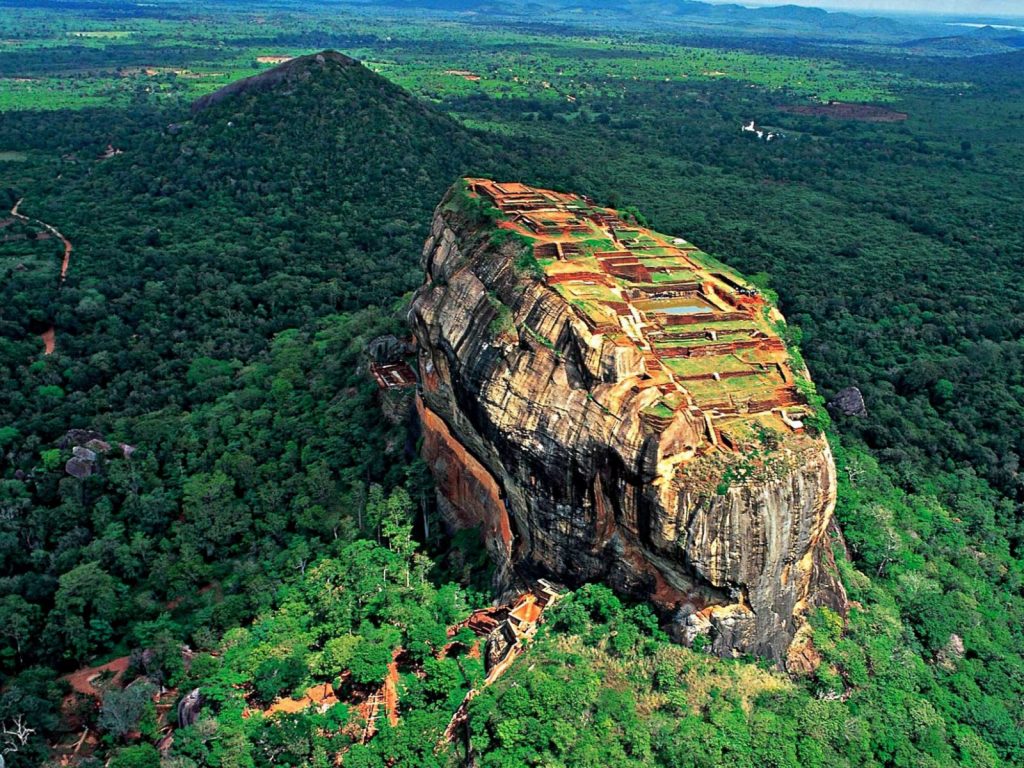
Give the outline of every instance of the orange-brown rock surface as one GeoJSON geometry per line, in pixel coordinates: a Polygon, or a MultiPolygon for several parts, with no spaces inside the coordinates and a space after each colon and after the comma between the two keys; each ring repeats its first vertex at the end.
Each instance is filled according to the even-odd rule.
{"type": "MultiPolygon", "coordinates": [[[[409,317],[418,343],[421,390],[418,406],[425,435],[423,454],[435,474],[442,511],[452,525],[480,527],[498,566],[499,588],[512,589],[523,579],[545,575],[568,584],[602,580],[624,594],[653,600],[683,642],[705,635],[716,653],[753,653],[785,663],[788,647],[810,608],[821,603],[843,611],[846,597],[834,571],[828,534],[835,500],[835,467],[826,440],[804,429],[791,373],[780,362],[754,363],[760,381],[778,369],[778,397],[741,400],[742,389],[722,383],[726,399],[712,406],[719,377],[701,382],[699,398],[686,385],[687,362],[661,366],[653,341],[673,322],[664,315],[634,310],[634,280],[649,279],[645,267],[622,268],[627,258],[568,254],[595,223],[625,252],[617,213],[573,197],[514,185],[513,202],[498,211],[464,184],[456,185],[438,208],[422,257],[426,279],[415,298],[409,317]],[[621,325],[594,323],[593,312],[554,288],[558,269],[587,284],[579,269],[601,269],[616,270],[606,281],[615,296],[605,302],[621,325]],[[521,235],[514,205],[545,206],[522,190],[562,201],[546,214],[557,226],[528,238],[521,235]],[[537,255],[557,241],[557,258],[530,262],[530,247],[537,255]]],[[[736,278],[717,275],[694,290],[728,323],[746,312],[755,321],[780,318],[736,278]]],[[[765,330],[751,329],[768,355],[783,347],[765,330]]]]}

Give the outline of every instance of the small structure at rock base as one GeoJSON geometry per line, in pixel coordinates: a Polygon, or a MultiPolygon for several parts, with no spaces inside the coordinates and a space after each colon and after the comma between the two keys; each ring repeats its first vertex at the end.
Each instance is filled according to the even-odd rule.
{"type": "Polygon", "coordinates": [[[488,636],[485,660],[488,679],[496,678],[504,668],[505,663],[513,654],[518,652],[522,643],[532,638],[536,633],[540,617],[544,610],[558,600],[561,596],[554,586],[542,578],[536,584],[533,590],[522,595],[515,601],[506,619],[499,624],[488,636]]]}
{"type": "Polygon", "coordinates": [[[383,364],[374,362],[370,363],[370,370],[380,389],[385,390],[406,388],[415,386],[416,382],[415,374],[409,365],[403,361],[396,363],[383,364]]]}
{"type": "MultiPolygon", "coordinates": [[[[480,688],[471,689],[451,719],[438,746],[439,749],[453,740],[457,732],[467,720],[469,703],[484,689],[501,676],[524,648],[524,643],[535,635],[544,610],[561,598],[562,594],[548,581],[541,579],[536,582],[533,589],[520,595],[509,608],[506,616],[487,636],[485,659],[486,678],[480,688]]],[[[486,626],[488,622],[480,622],[475,626],[474,617],[470,617],[466,625],[478,632],[477,626],[486,626]]],[[[473,615],[489,613],[485,611],[473,615]]]]}

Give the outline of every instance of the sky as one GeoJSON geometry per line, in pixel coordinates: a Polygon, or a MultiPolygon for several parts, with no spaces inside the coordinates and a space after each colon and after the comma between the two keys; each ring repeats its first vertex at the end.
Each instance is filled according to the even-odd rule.
{"type": "Polygon", "coordinates": [[[1024,17],[1024,0],[737,0],[743,5],[775,5],[792,4],[824,8],[830,10],[839,9],[864,12],[895,11],[956,14],[960,16],[981,17],[998,15],[1024,17]]]}

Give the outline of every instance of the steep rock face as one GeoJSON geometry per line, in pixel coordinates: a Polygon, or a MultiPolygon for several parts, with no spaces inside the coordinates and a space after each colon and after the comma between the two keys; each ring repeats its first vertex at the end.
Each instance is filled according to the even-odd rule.
{"type": "Polygon", "coordinates": [[[470,454],[466,450],[439,416],[424,406],[422,399],[417,398],[417,409],[424,436],[422,452],[444,494],[439,495],[438,501],[445,518],[458,527],[470,528],[479,527],[494,560],[498,564],[500,573],[509,573],[512,537],[511,526],[499,486],[487,468],[470,454]]]}
{"type": "MultiPolygon", "coordinates": [[[[834,572],[827,533],[835,500],[835,469],[826,440],[803,433],[771,440],[772,450],[746,451],[726,448],[729,435],[715,425],[719,410],[703,411],[692,397],[652,426],[652,412],[669,389],[644,342],[632,345],[583,316],[578,303],[568,301],[524,259],[524,238],[494,236],[519,225],[505,221],[496,229],[458,186],[438,208],[422,258],[427,280],[414,299],[410,320],[419,346],[424,455],[437,477],[441,507],[453,525],[479,525],[498,566],[499,588],[513,589],[521,579],[546,575],[570,584],[601,580],[623,593],[652,600],[671,620],[678,637],[687,643],[706,635],[715,653],[754,653],[785,663],[787,650],[809,607],[823,603],[844,611],[846,597],[834,572]]],[[[803,426],[781,410],[785,423],[803,426]]]]}

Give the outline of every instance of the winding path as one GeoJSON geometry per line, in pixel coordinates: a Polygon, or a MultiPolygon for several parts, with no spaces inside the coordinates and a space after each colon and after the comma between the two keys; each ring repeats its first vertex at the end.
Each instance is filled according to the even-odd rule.
{"type": "Polygon", "coordinates": [[[40,337],[44,344],[44,355],[48,355],[54,353],[56,342],[55,329],[52,325],[41,333],[40,337]]]}
{"type": "MultiPolygon", "coordinates": [[[[73,246],[70,240],[66,237],[55,227],[43,221],[29,217],[18,211],[25,198],[20,198],[14,205],[10,212],[12,216],[25,222],[35,222],[60,240],[63,245],[64,253],[60,273],[60,284],[64,285],[69,267],[73,246]]],[[[51,326],[39,336],[44,344],[44,355],[52,354],[56,346],[55,329],[51,326]]]]}

